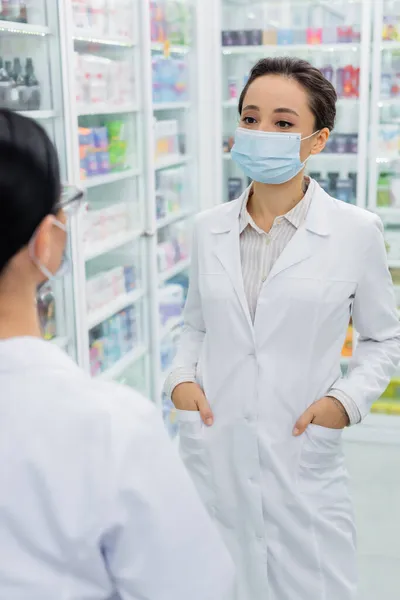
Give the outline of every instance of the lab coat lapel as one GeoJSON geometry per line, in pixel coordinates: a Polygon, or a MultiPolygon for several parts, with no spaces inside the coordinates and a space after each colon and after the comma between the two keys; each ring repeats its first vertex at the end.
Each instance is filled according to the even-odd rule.
{"type": "Polygon", "coordinates": [[[318,245],[323,238],[329,235],[330,231],[329,226],[329,220],[327,212],[329,204],[325,201],[328,196],[317,183],[316,187],[305,222],[298,230],[285,248],[273,267],[267,279],[267,283],[280,273],[295,265],[304,261],[317,251],[318,253],[318,245]]]}
{"type": "Polygon", "coordinates": [[[248,324],[253,332],[253,325],[245,292],[243,280],[240,249],[240,230],[239,217],[241,208],[244,201],[248,196],[250,187],[239,199],[231,203],[230,209],[214,227],[212,231],[214,235],[215,242],[214,251],[218,259],[227,273],[232,283],[248,324]]]}

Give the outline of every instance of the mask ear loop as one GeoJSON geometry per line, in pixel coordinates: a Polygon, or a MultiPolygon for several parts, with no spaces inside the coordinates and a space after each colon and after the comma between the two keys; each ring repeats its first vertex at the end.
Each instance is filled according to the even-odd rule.
{"type": "Polygon", "coordinates": [[[301,137],[301,141],[305,141],[305,140],[309,139],[319,133],[320,133],[321,130],[317,130],[317,131],[310,135],[306,137],[302,138],[301,137]]]}
{"type": "MultiPolygon", "coordinates": [[[[50,280],[55,276],[45,265],[41,264],[35,255],[34,247],[37,234],[38,230],[36,230],[32,237],[28,247],[29,249],[29,255],[32,261],[35,265],[46,278],[50,280]]],[[[69,233],[66,225],[65,225],[55,217],[52,216],[53,224],[60,229],[65,233],[69,233]]]]}

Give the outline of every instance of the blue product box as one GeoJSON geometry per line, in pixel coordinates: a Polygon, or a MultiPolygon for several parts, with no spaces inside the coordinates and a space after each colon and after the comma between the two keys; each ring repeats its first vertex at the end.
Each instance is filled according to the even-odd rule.
{"type": "Polygon", "coordinates": [[[107,150],[109,143],[108,136],[108,132],[106,127],[98,127],[92,129],[94,147],[97,149],[107,150]]]}
{"type": "Polygon", "coordinates": [[[99,174],[106,174],[110,172],[111,168],[110,161],[110,157],[108,151],[101,151],[96,153],[97,166],[97,170],[99,174]]]}
{"type": "Polygon", "coordinates": [[[277,32],[277,44],[280,45],[292,45],[294,42],[294,33],[292,29],[278,29],[277,32]]]}
{"type": "Polygon", "coordinates": [[[88,152],[86,158],[86,169],[87,175],[88,177],[92,177],[100,174],[99,168],[98,165],[96,153],[92,152],[88,152]]]}
{"type": "Polygon", "coordinates": [[[124,268],[124,272],[125,288],[127,292],[129,292],[135,289],[137,285],[137,283],[136,270],[134,266],[125,266],[124,268]]]}

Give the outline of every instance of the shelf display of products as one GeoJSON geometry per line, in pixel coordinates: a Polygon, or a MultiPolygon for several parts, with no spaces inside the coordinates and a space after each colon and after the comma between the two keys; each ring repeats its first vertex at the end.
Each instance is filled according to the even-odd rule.
{"type": "Polygon", "coordinates": [[[132,38],[134,30],[134,24],[137,17],[134,13],[134,8],[132,0],[71,0],[73,20],[77,35],[80,31],[98,36],[107,36],[121,38],[132,38]]]}
{"type": "MultiPolygon", "coordinates": [[[[360,40],[360,31],[358,25],[348,26],[335,26],[333,25],[329,27],[283,28],[236,30],[228,30],[222,32],[222,44],[224,47],[231,46],[242,46],[273,45],[282,46],[302,44],[314,46],[314,45],[342,43],[358,43],[360,40]]],[[[307,10],[302,13],[306,14],[307,10]]]]}
{"type": "Polygon", "coordinates": [[[21,59],[21,57],[14,58],[13,60],[7,60],[7,56],[0,56],[0,107],[18,111],[39,110],[41,107],[41,93],[40,84],[36,77],[34,62],[32,58],[21,59]]]}
{"type": "Polygon", "coordinates": [[[188,65],[185,59],[183,58],[160,55],[155,55],[152,62],[153,80],[153,103],[173,102],[176,103],[188,101],[188,65]]]}
{"type": "Polygon", "coordinates": [[[159,171],[156,175],[156,215],[158,228],[166,226],[175,220],[187,216],[189,212],[186,207],[188,206],[187,191],[187,176],[188,172],[186,167],[176,167],[171,169],[159,171]]]}
{"type": "Polygon", "coordinates": [[[139,341],[138,330],[138,317],[135,307],[132,306],[118,313],[91,330],[89,334],[90,371],[92,376],[97,376],[114,366],[120,360],[138,345],[139,341]]]}
{"type": "Polygon", "coordinates": [[[87,108],[91,112],[98,110],[122,107],[135,104],[136,100],[136,87],[133,66],[129,60],[116,59],[90,54],[75,52],[75,71],[76,77],[75,81],[76,97],[79,112],[83,114],[87,108]]]}
{"type": "Polygon", "coordinates": [[[190,253],[189,249],[190,235],[186,222],[180,222],[172,225],[159,231],[159,239],[157,256],[158,260],[158,271],[163,280],[169,277],[170,272],[175,273],[175,269],[188,264],[190,253]]]}
{"type": "Polygon", "coordinates": [[[157,43],[163,43],[167,42],[174,45],[190,45],[192,37],[191,33],[192,29],[192,24],[191,3],[186,3],[176,0],[157,0],[150,2],[151,32],[151,41],[157,43]]]}
{"type": "Polygon", "coordinates": [[[1,0],[0,5],[0,20],[21,23],[28,23],[28,0],[1,0]]]}
{"type": "MultiPolygon", "coordinates": [[[[59,150],[62,181],[71,181],[66,163],[67,135],[64,124],[63,103],[63,84],[60,67],[62,53],[60,42],[58,3],[41,2],[27,2],[20,0],[0,0],[0,107],[20,112],[37,120],[44,127],[59,150]]],[[[37,305],[40,322],[44,339],[58,346],[68,352],[72,358],[78,359],[78,348],[76,326],[76,310],[75,267],[69,247],[68,257],[71,268],[64,278],[43,284],[37,292],[37,305]]]]}
{"type": "Polygon", "coordinates": [[[127,149],[128,143],[125,137],[125,129],[123,121],[111,119],[102,123],[100,127],[79,127],[79,142],[80,172],[81,180],[118,171],[122,171],[128,168],[127,159],[127,149]]]}

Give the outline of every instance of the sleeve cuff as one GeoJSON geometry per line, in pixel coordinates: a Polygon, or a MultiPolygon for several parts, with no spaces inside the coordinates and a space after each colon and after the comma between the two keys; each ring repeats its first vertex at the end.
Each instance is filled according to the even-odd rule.
{"type": "Polygon", "coordinates": [[[179,385],[183,383],[196,383],[196,373],[194,369],[184,367],[180,367],[173,370],[168,376],[164,384],[163,390],[165,395],[170,399],[175,388],[179,385]]]}
{"type": "Polygon", "coordinates": [[[360,411],[357,405],[353,399],[344,392],[340,390],[334,388],[329,391],[327,395],[335,398],[342,404],[348,415],[349,419],[350,426],[360,423],[362,418],[360,411]]]}

